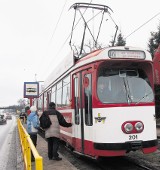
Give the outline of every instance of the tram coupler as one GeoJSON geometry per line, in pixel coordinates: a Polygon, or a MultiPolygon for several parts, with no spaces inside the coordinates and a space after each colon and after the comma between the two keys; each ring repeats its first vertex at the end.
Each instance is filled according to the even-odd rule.
{"type": "Polygon", "coordinates": [[[141,150],[140,149],[142,148],[142,141],[134,141],[132,142],[126,142],[128,145],[127,153],[131,151],[141,150]]]}

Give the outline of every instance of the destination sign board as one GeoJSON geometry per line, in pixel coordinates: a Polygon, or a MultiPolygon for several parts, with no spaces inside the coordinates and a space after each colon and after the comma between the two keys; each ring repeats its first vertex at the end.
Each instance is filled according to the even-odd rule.
{"type": "Polygon", "coordinates": [[[24,82],[24,98],[38,98],[39,96],[39,83],[37,82],[24,82]]]}

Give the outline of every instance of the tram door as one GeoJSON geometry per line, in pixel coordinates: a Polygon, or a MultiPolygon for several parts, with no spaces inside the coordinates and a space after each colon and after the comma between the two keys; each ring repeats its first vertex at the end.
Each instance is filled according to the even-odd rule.
{"type": "Polygon", "coordinates": [[[92,123],[92,93],[91,89],[92,79],[91,71],[92,70],[88,69],[74,75],[74,104],[75,122],[75,130],[74,128],[75,139],[74,143],[75,147],[76,150],[82,153],[84,153],[85,147],[84,141],[85,137],[85,130],[84,130],[86,125],[91,125],[92,123]]]}

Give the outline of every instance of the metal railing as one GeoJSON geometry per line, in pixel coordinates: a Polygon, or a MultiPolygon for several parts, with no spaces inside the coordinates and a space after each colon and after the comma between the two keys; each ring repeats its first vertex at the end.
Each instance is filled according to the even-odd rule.
{"type": "Polygon", "coordinates": [[[20,120],[21,119],[17,119],[18,128],[20,140],[21,145],[23,154],[25,170],[32,170],[31,161],[31,150],[33,154],[33,155],[35,159],[35,170],[43,170],[43,159],[38,153],[29,135],[26,130],[23,126],[20,120]]]}

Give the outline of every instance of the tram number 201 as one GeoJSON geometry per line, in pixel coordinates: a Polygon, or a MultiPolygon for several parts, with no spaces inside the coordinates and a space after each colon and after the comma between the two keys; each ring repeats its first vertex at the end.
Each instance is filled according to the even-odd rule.
{"type": "Polygon", "coordinates": [[[129,135],[129,140],[134,140],[138,139],[138,136],[136,135],[129,135]]]}

